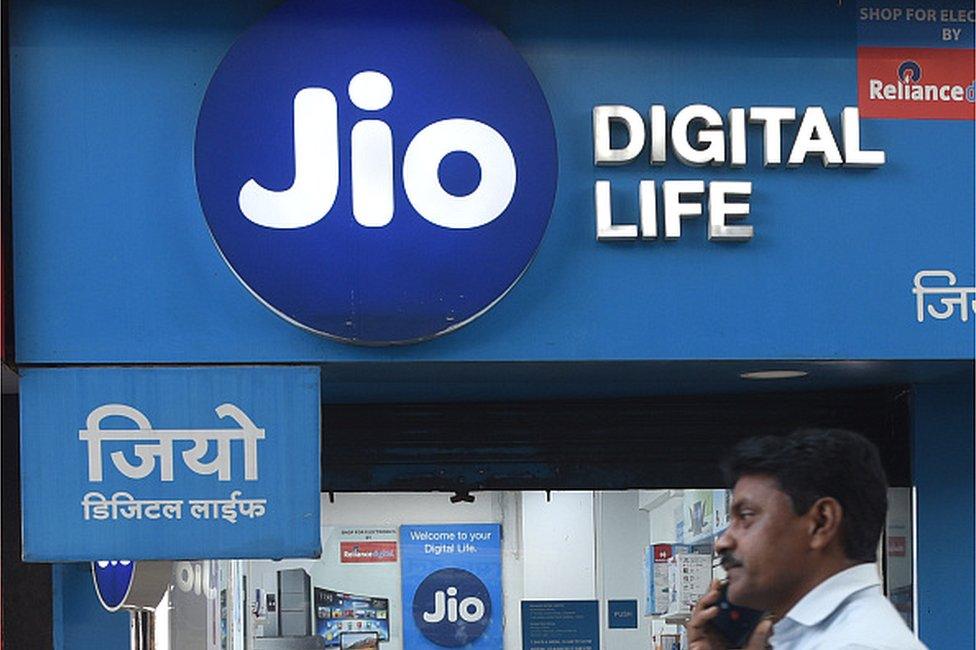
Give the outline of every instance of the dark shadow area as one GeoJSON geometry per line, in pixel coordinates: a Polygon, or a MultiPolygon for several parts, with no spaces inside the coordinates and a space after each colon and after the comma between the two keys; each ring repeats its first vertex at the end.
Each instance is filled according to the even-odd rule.
{"type": "Polygon", "coordinates": [[[719,463],[736,441],[755,435],[783,435],[803,426],[843,427],[864,433],[879,446],[891,486],[911,486],[910,391],[900,386],[858,391],[664,397],[640,399],[408,404],[324,405],[323,410],[323,491],[381,491],[536,490],[722,487],[719,463]]]}
{"type": "Polygon", "coordinates": [[[0,543],[2,558],[2,641],[4,649],[52,648],[52,596],[51,565],[21,562],[21,504],[19,460],[19,428],[18,423],[19,407],[17,395],[2,395],[2,453],[0,459],[2,470],[2,537],[0,543]]]}

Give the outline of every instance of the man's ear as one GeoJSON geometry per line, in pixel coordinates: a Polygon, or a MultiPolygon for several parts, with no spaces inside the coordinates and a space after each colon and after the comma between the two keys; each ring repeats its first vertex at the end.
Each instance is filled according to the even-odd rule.
{"type": "Polygon", "coordinates": [[[824,497],[817,500],[811,507],[807,514],[809,525],[811,548],[819,550],[826,548],[835,541],[839,539],[843,520],[843,509],[840,503],[833,497],[824,497]]]}

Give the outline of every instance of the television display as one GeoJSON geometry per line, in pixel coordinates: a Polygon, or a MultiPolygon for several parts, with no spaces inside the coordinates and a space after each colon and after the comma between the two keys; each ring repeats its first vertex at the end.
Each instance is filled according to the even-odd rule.
{"type": "Polygon", "coordinates": [[[353,646],[339,645],[346,642],[344,635],[352,633],[375,633],[378,641],[390,641],[389,599],[345,593],[316,587],[314,591],[315,608],[315,633],[323,638],[327,647],[373,648],[377,646],[353,646]]]}
{"type": "Polygon", "coordinates": [[[345,632],[340,635],[341,642],[339,650],[379,650],[379,636],[377,632],[367,632],[363,633],[357,632],[345,632]]]}

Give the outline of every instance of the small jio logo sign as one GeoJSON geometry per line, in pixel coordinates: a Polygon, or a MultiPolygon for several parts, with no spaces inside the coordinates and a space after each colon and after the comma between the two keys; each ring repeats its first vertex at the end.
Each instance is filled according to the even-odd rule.
{"type": "Polygon", "coordinates": [[[92,570],[93,580],[97,596],[105,609],[109,611],[116,611],[123,605],[131,587],[135,567],[135,563],[128,560],[92,561],[92,570]]]}
{"type": "Polygon", "coordinates": [[[280,316],[301,327],[342,341],[374,345],[416,342],[456,329],[486,311],[514,285],[536,252],[549,220],[556,187],[557,166],[554,130],[548,105],[532,72],[505,36],[471,11],[448,0],[422,0],[406,3],[340,0],[288,0],[247,33],[230,49],[211,80],[199,114],[195,150],[197,187],[206,220],[223,257],[250,291],[280,316]]]}
{"type": "Polygon", "coordinates": [[[487,587],[477,576],[466,570],[455,568],[445,568],[432,573],[421,582],[414,595],[412,606],[414,622],[423,635],[433,643],[445,647],[461,647],[474,641],[485,631],[490,623],[492,603],[487,587]]]}

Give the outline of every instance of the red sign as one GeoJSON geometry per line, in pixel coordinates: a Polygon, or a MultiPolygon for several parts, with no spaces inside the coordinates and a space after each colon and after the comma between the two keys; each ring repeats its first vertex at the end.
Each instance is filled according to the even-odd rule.
{"type": "Polygon", "coordinates": [[[342,541],[340,545],[340,563],[384,563],[397,561],[397,541],[360,541],[352,542],[342,541]]]}
{"type": "Polygon", "coordinates": [[[654,552],[654,562],[667,562],[672,556],[673,549],[671,544],[656,544],[653,546],[654,552]]]}
{"type": "Polygon", "coordinates": [[[858,101],[861,117],[871,118],[976,120],[976,50],[966,49],[861,47],[857,49],[858,72],[858,101]]]}
{"type": "Polygon", "coordinates": [[[888,555],[892,557],[906,557],[906,538],[902,536],[896,536],[894,537],[888,537],[887,543],[888,549],[888,555]]]}

